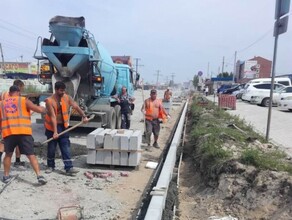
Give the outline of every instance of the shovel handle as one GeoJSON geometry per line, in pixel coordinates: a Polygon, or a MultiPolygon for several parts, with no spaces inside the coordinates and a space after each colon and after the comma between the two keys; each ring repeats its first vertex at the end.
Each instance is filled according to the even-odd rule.
{"type": "MultiPolygon", "coordinates": [[[[73,126],[63,131],[58,134],[60,136],[70,131],[83,124],[85,122],[81,121],[80,122],[73,126]]],[[[41,145],[43,145],[55,139],[53,137],[43,142],[41,145]]],[[[92,120],[95,116],[93,113],[89,118],[88,121],[92,120]]]]}

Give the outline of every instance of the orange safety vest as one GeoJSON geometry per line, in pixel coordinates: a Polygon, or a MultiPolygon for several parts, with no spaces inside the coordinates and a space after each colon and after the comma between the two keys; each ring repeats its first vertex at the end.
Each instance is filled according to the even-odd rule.
{"type": "Polygon", "coordinates": [[[161,100],[157,99],[153,101],[149,98],[145,101],[144,106],[145,104],[145,112],[146,110],[145,119],[146,119],[151,121],[155,119],[161,119],[165,120],[166,118],[167,117],[162,105],[161,100]]]}
{"type": "MultiPolygon", "coordinates": [[[[69,125],[69,96],[65,94],[64,94],[62,98],[61,99],[61,108],[62,118],[64,123],[64,127],[67,128],[69,125]]],[[[57,115],[57,108],[58,108],[56,99],[52,96],[45,100],[47,104],[52,105],[53,108],[56,115],[57,115]]],[[[47,113],[45,116],[45,128],[51,131],[55,131],[54,130],[51,118],[47,113]]]]}
{"type": "Polygon", "coordinates": [[[4,138],[11,135],[32,135],[32,130],[30,112],[27,108],[26,105],[26,99],[25,97],[15,96],[10,96],[1,101],[0,108],[2,120],[1,126],[2,130],[2,134],[3,138],[4,138]]]}

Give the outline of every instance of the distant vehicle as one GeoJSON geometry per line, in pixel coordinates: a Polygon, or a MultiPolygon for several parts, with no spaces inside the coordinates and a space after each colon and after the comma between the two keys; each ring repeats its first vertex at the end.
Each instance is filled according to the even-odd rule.
{"type": "MultiPolygon", "coordinates": [[[[247,88],[245,88],[244,92],[241,99],[244,101],[252,101],[252,103],[257,104],[263,105],[264,106],[268,106],[269,104],[270,97],[271,83],[259,83],[255,84],[249,84],[247,88]]],[[[285,86],[281,84],[275,83],[274,86],[273,90],[276,92],[281,90],[281,89],[285,88],[285,86]]]]}
{"type": "Polygon", "coordinates": [[[221,93],[224,94],[230,94],[236,96],[236,98],[239,98],[239,96],[241,93],[239,92],[243,91],[245,84],[239,84],[241,85],[237,85],[232,87],[228,89],[226,89],[221,93]]]}
{"type": "Polygon", "coordinates": [[[286,96],[288,97],[282,98],[280,99],[278,105],[279,108],[285,110],[292,111],[292,95],[290,96],[286,96]]]}
{"type": "Polygon", "coordinates": [[[280,104],[279,103],[280,100],[289,96],[292,96],[292,86],[288,86],[284,88],[277,93],[274,93],[273,100],[274,100],[276,104],[280,104]]]}
{"type": "Polygon", "coordinates": [[[232,87],[232,85],[228,84],[224,84],[220,86],[217,90],[217,94],[221,94],[223,91],[232,87]]]}
{"type": "MultiPolygon", "coordinates": [[[[276,77],[278,78],[274,78],[274,83],[277,83],[282,84],[286,86],[292,86],[290,78],[286,77],[276,77]]],[[[271,78],[259,78],[251,80],[246,84],[266,83],[271,83],[271,78]]]]}

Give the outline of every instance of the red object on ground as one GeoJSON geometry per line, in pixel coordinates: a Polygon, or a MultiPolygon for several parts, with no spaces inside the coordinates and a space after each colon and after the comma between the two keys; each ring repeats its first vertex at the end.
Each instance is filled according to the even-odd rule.
{"type": "Polygon", "coordinates": [[[88,171],[83,174],[89,179],[93,179],[94,175],[90,172],[88,171]]]}
{"type": "Polygon", "coordinates": [[[124,177],[128,177],[129,175],[129,173],[127,172],[120,172],[120,176],[124,177]]]}
{"type": "Polygon", "coordinates": [[[218,102],[219,102],[218,104],[220,108],[229,108],[233,110],[236,110],[236,97],[231,95],[226,95],[220,94],[218,98],[218,102]]]}

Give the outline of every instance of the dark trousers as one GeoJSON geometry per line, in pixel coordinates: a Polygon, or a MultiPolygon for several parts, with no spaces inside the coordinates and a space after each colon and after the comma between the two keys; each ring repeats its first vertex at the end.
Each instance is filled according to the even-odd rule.
{"type": "MultiPolygon", "coordinates": [[[[57,145],[58,143],[61,152],[62,158],[64,164],[64,168],[66,171],[73,167],[72,161],[71,160],[70,149],[70,145],[69,134],[67,133],[62,135],[58,138],[58,139],[50,141],[48,144],[47,155],[47,165],[48,167],[55,168],[55,154],[57,145]]],[[[53,138],[53,132],[49,130],[48,131],[47,128],[45,133],[47,137],[47,139],[50,139],[52,136],[53,138]]],[[[65,127],[62,125],[57,124],[57,132],[59,133],[65,130],[65,127]]]]}
{"type": "Polygon", "coordinates": [[[121,116],[122,117],[121,124],[121,128],[124,129],[129,129],[130,127],[130,113],[122,113],[121,116]]]}

